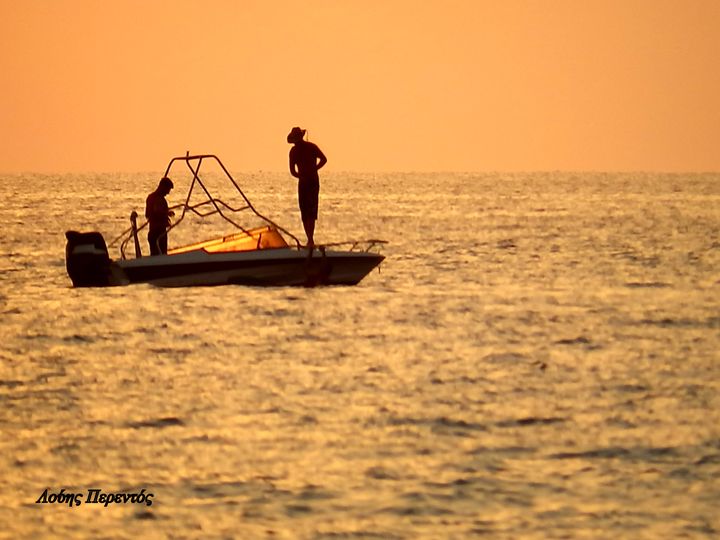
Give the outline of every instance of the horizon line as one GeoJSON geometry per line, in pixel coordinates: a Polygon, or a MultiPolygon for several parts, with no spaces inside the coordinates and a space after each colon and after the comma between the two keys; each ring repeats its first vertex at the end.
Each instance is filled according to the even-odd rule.
{"type": "MultiPolygon", "coordinates": [[[[667,174],[671,175],[694,174],[720,174],[720,169],[714,170],[690,170],[632,169],[479,169],[475,170],[467,169],[393,169],[363,170],[343,169],[326,171],[320,175],[351,174],[546,174],[550,173],[571,174],[667,174]]],[[[0,171],[0,176],[11,176],[34,175],[42,176],[65,175],[88,175],[95,174],[99,175],[122,174],[162,174],[165,170],[131,170],[66,170],[48,171],[36,170],[0,171]]],[[[280,174],[284,173],[290,175],[286,169],[227,169],[238,174],[254,174],[261,173],[280,174]]]]}

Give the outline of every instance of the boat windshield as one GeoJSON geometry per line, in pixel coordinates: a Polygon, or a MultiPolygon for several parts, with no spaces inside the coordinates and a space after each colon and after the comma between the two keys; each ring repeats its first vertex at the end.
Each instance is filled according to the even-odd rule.
{"type": "Polygon", "coordinates": [[[190,251],[202,250],[211,253],[250,251],[258,249],[283,248],[289,246],[276,229],[269,227],[260,228],[241,232],[220,238],[207,240],[168,250],[169,255],[189,252],[190,251]]]}

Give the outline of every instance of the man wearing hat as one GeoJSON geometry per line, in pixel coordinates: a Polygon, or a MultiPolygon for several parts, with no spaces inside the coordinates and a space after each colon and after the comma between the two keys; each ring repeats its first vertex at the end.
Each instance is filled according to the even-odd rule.
{"type": "Polygon", "coordinates": [[[148,239],[151,255],[167,254],[167,229],[170,224],[170,217],[174,216],[174,212],[170,211],[167,202],[165,198],[174,187],[172,182],[168,177],[163,177],[160,181],[156,190],[147,196],[145,215],[148,221],[149,228],[148,239]]]}
{"type": "Polygon", "coordinates": [[[314,231],[318,213],[319,179],[318,170],[326,164],[327,159],[318,146],[304,139],[306,130],[294,126],[287,137],[287,142],[294,145],[289,151],[289,159],[290,173],[298,179],[298,197],[302,220],[308,243],[308,247],[312,248],[314,244],[314,231]]]}

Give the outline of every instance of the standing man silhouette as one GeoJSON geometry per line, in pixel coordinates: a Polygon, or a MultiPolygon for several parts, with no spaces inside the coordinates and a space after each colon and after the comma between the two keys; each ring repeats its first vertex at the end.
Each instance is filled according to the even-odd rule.
{"type": "Polygon", "coordinates": [[[170,217],[174,216],[174,212],[169,210],[167,202],[165,198],[174,187],[172,182],[168,177],[163,177],[160,181],[156,190],[147,197],[145,215],[149,224],[148,241],[151,253],[151,255],[167,254],[167,229],[170,224],[170,217]]]}
{"type": "Polygon", "coordinates": [[[304,139],[306,130],[294,126],[287,137],[287,142],[294,145],[289,151],[289,161],[290,173],[298,179],[298,199],[303,225],[307,238],[308,246],[311,250],[314,245],[314,231],[318,213],[319,181],[318,170],[326,164],[327,159],[318,146],[304,139]]]}

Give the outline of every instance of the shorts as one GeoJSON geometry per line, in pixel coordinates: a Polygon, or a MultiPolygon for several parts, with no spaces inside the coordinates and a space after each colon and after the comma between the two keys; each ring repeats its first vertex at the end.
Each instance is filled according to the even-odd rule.
{"type": "Polygon", "coordinates": [[[161,229],[151,229],[148,234],[148,242],[150,249],[151,255],[167,254],[168,246],[168,238],[166,228],[161,229]]]}
{"type": "Polygon", "coordinates": [[[303,221],[308,220],[317,220],[318,214],[319,183],[319,179],[309,178],[301,178],[298,183],[298,198],[301,215],[303,221]]]}

